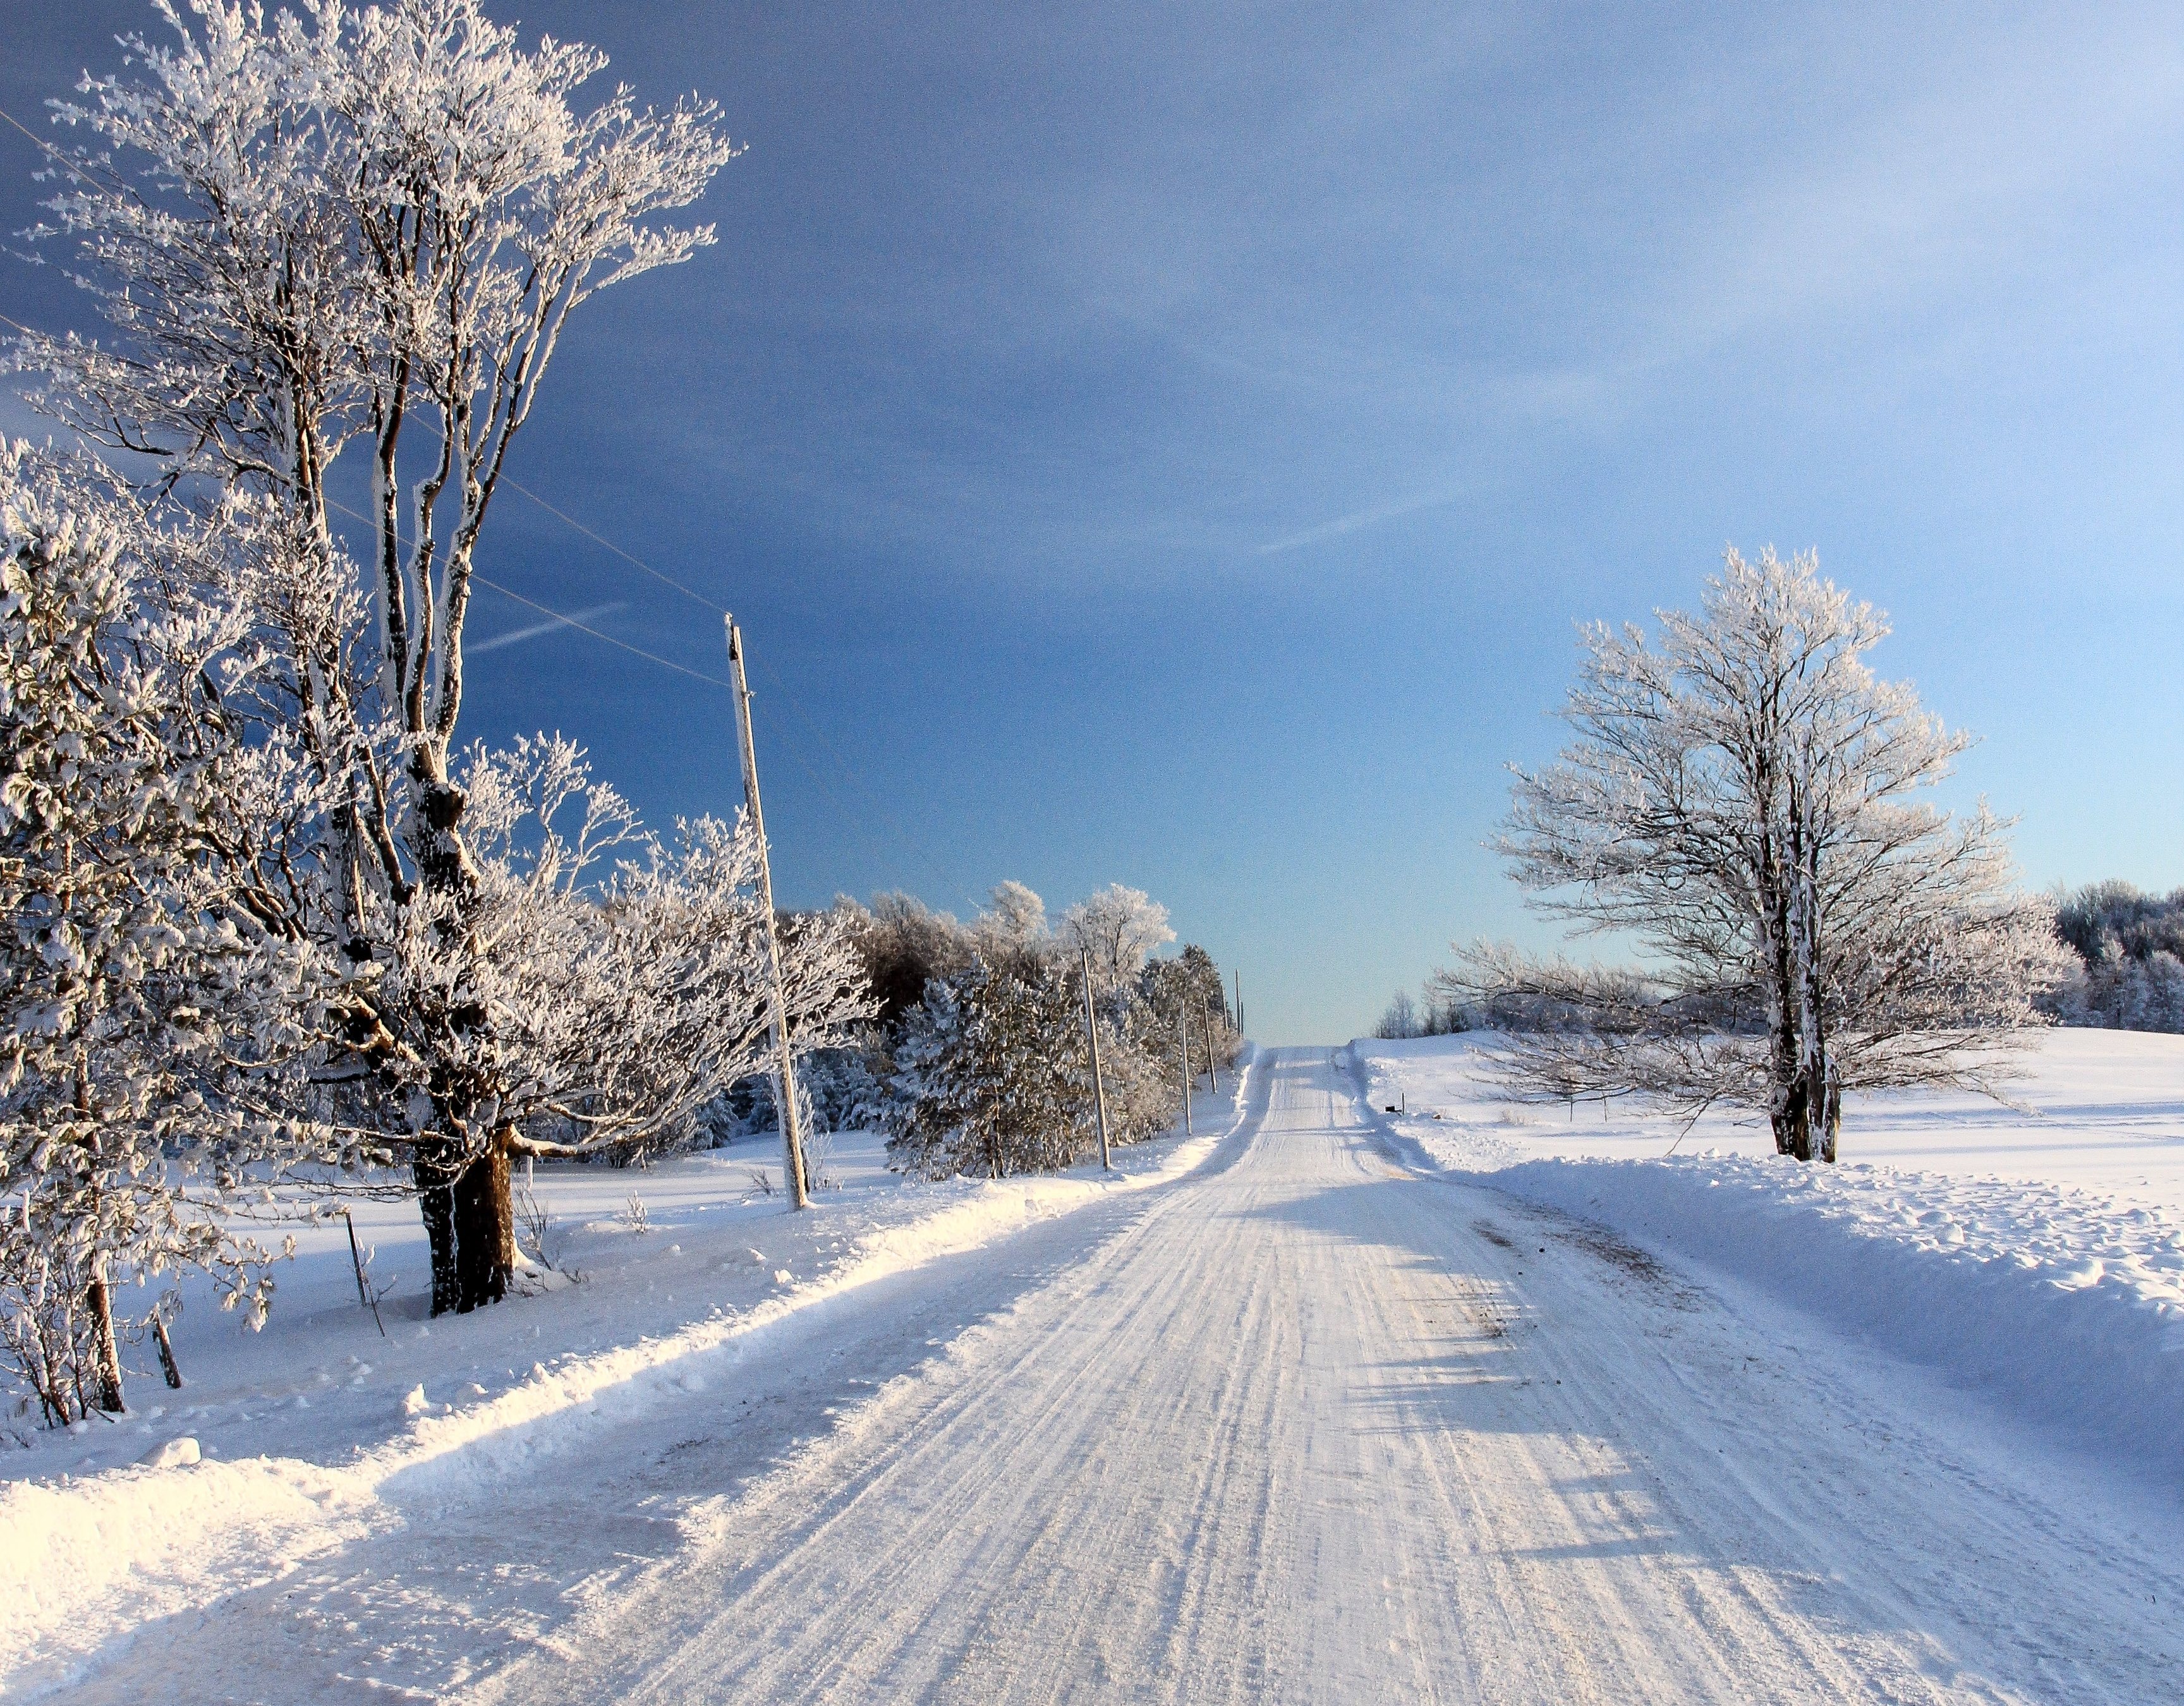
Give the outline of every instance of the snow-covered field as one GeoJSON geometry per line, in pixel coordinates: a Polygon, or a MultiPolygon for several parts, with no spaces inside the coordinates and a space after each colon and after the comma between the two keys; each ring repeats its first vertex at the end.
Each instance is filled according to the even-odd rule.
{"type": "Polygon", "coordinates": [[[1065,1174],[998,1181],[909,1181],[887,1171],[883,1138],[859,1131],[822,1139],[817,1158],[826,1186],[803,1215],[787,1210],[778,1141],[771,1135],[633,1170],[560,1164],[537,1168],[534,1193],[554,1218],[544,1247],[559,1270],[541,1293],[469,1317],[429,1321],[426,1241],[413,1202],[355,1201],[351,1211],[376,1285],[393,1282],[375,1317],[359,1306],[347,1230],[339,1221],[301,1231],[267,1328],[254,1335],[193,1285],[173,1335],[185,1389],[166,1388],[148,1343],[128,1358],[130,1415],[54,1432],[22,1427],[0,1458],[0,1694],[13,1698],[65,1680],[75,1659],[151,1620],[238,1590],[390,1521],[390,1486],[450,1498],[582,1449],[667,1396],[705,1392],[760,1339],[814,1307],[1059,1214],[1187,1172],[1234,1123],[1240,1085],[1224,1074],[1222,1097],[1198,1096],[1196,1140],[1166,1140],[1117,1149],[1110,1174],[1093,1162],[1065,1174]]]}
{"type": "Polygon", "coordinates": [[[1909,1094],[1847,1101],[1840,1166],[1801,1167],[1776,1159],[1765,1124],[1710,1114],[1685,1133],[1680,1121],[1599,1104],[1526,1107],[1507,1101],[1484,1065],[1492,1040],[1475,1036],[1351,1043],[1343,1057],[1385,1130],[1410,1157],[1607,1225],[1654,1252],[1699,1257],[1880,1346],[1926,1363],[1959,1385],[2000,1397],[2031,1417],[2085,1436],[2105,1454],[2135,1458],[2179,1490],[2184,1484],[2184,1036],[2059,1029],[2039,1037],[2008,1108],[1972,1096],[1909,1094]]]}

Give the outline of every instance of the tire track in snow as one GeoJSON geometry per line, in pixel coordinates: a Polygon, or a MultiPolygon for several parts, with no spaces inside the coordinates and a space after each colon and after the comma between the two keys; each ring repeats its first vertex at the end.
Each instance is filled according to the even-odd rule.
{"type": "Polygon", "coordinates": [[[1390,1168],[1346,1088],[1312,1055],[1264,1062],[1245,1125],[1198,1174],[838,1301],[805,1338],[755,1345],[727,1397],[690,1397],[625,1423],[502,1502],[357,1548],[302,1617],[270,1589],[146,1639],[89,1698],[288,1699],[410,1690],[480,1701],[826,1700],[2082,1701],[2176,1698],[2183,1675],[2170,1606],[2184,1596],[2175,1513],[2103,1505],[2107,1483],[1962,1419],[1931,1387],[1739,1290],[1637,1270],[1557,1216],[1390,1168]]]}
{"type": "Polygon", "coordinates": [[[1339,1081],[1310,1055],[1269,1062],[1253,1129],[1229,1160],[1112,1226],[1086,1266],[1023,1295],[795,1465],[714,1509],[694,1544],[600,1603],[566,1645],[570,1667],[514,1666],[476,1697],[593,1698],[1633,1701],[2104,1699],[2156,1697],[2179,1675],[2174,1634],[2134,1610],[2138,1573],[2177,1586],[2152,1542],[2126,1558],[2095,1521],[2042,1503],[2031,1480],[1923,1425],[1917,1401],[1812,1341],[1789,1349],[1766,1306],[1634,1267],[1563,1221],[1390,1167],[1339,1081]],[[1864,1428],[1892,1440],[1885,1466],[1839,1438],[1864,1428]],[[1976,1564],[1936,1571],[1936,1558],[1960,1547],[1976,1564]]]}

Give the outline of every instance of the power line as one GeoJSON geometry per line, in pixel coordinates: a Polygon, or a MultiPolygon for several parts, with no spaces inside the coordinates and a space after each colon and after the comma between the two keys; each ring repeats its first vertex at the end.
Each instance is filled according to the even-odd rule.
{"type": "Polygon", "coordinates": [[[702,595],[599,534],[505,474],[500,477],[512,488],[596,544],[708,610],[725,616],[729,613],[726,608],[702,595]]]}
{"type": "MultiPolygon", "coordinates": [[[[725,680],[688,667],[603,633],[571,616],[497,583],[472,568],[470,577],[482,585],[589,636],[671,671],[725,689],[731,685],[725,680]]],[[[371,518],[327,497],[327,506],[367,525],[373,525],[371,518]]],[[[397,533],[398,544],[409,544],[397,533]]]]}

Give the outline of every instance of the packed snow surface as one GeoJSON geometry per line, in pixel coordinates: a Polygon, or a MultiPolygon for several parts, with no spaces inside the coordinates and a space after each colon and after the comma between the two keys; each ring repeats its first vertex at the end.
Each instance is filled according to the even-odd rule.
{"type": "MultiPolygon", "coordinates": [[[[12,1568],[31,1496],[65,1507],[27,1610],[8,1585],[7,1688],[91,1701],[329,1699],[384,1695],[496,1701],[761,1700],[2152,1701],[2184,1695],[2184,1530],[2172,1485],[2086,1431],[2028,1423],[2018,1398],[1901,1355],[1805,1300],[1490,1183],[1528,1168],[1655,1167],[1430,1152],[1358,1094],[1379,1059],[1309,1049],[1264,1056],[1206,1138],[1139,1151],[1134,1188],[1072,1177],[919,1192],[876,1184],[814,1215],[673,1191],[640,1175],[652,1231],[628,1232],[603,1190],[585,1283],[432,1327],[363,1378],[382,1419],[360,1438],[286,1404],[287,1436],[220,1413],[168,1428],[202,1442],[203,1462],[135,1467],[154,1439],[131,1430],[95,1473],[18,1484],[0,1519],[12,1568]]],[[[287,1341],[328,1369],[350,1349],[287,1341]]]]}

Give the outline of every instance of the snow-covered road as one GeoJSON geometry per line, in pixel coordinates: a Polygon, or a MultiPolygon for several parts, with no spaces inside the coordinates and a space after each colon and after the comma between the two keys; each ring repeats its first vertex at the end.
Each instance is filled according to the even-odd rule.
{"type": "Polygon", "coordinates": [[[392,1489],[400,1519],[213,1608],[146,1629],[80,1679],[82,1699],[332,1699],[398,1691],[509,1702],[620,1700],[1933,1700],[2148,1701],[2184,1697],[2184,1525],[2170,1500],[1730,1282],[1669,1268],[1599,1230],[1401,1166],[1382,1149],[1323,1050],[1262,1056],[1245,1120],[1199,1171],[833,1299],[754,1344],[729,1380],[642,1414],[613,1440],[482,1497],[470,1480],[392,1489]]]}

